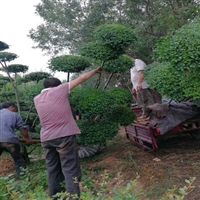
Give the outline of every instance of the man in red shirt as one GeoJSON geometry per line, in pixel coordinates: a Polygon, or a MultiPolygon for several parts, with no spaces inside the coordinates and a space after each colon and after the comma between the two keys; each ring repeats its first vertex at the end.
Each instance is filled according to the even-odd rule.
{"type": "Polygon", "coordinates": [[[60,183],[65,181],[66,188],[66,192],[69,193],[71,200],[79,199],[80,195],[80,191],[79,184],[81,177],[81,173],[79,160],[78,153],[78,148],[76,140],[76,135],[81,133],[75,121],[73,116],[68,98],[71,89],[75,88],[78,85],[88,79],[96,73],[100,72],[100,68],[97,68],[79,76],[79,77],[69,82],[61,84],[60,80],[56,78],[47,78],[43,83],[44,88],[39,95],[34,98],[35,105],[40,121],[42,127],[40,132],[41,138],[41,142],[44,149],[47,169],[48,178],[49,194],[51,197],[57,193],[63,191],[60,183]]]}

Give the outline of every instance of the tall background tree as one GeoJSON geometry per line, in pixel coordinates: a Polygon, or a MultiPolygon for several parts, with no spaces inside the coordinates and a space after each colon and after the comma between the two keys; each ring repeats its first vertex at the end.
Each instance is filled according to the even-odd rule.
{"type": "Polygon", "coordinates": [[[77,0],[73,1],[65,0],[62,1],[54,0],[49,1],[43,0],[36,7],[36,12],[44,21],[44,23],[40,25],[35,29],[30,29],[29,36],[37,43],[36,48],[40,48],[50,54],[56,54],[62,52],[70,51],[70,53],[77,53],[77,48],[81,45],[90,42],[92,39],[94,29],[100,25],[104,24],[117,23],[127,26],[133,29],[139,38],[134,47],[130,49],[130,53],[136,57],[140,58],[147,63],[152,63],[151,53],[158,38],[166,35],[169,31],[173,31],[185,24],[199,15],[200,6],[198,1],[192,0],[170,0],[166,1],[162,0],[134,0],[136,1],[128,0],[97,0],[77,0]]]}

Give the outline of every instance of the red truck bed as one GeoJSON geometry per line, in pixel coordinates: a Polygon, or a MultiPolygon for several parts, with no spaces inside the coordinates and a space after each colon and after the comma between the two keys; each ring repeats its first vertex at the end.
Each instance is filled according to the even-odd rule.
{"type": "MultiPolygon", "coordinates": [[[[184,122],[175,127],[163,135],[160,135],[159,130],[155,129],[157,128],[151,127],[149,126],[147,121],[143,122],[134,122],[130,125],[125,127],[126,135],[128,140],[133,143],[147,150],[151,151],[155,151],[158,147],[158,143],[159,141],[176,135],[185,133],[189,133],[197,139],[200,139],[200,115],[197,115],[191,119],[184,122]]],[[[139,113],[139,108],[135,108],[137,109],[136,114],[138,116],[140,112],[139,113]]],[[[134,112],[134,107],[133,110],[134,112]]]]}

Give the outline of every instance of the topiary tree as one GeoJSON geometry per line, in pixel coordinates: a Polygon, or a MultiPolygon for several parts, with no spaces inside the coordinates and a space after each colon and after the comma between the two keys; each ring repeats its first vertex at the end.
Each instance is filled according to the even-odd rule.
{"type": "Polygon", "coordinates": [[[37,84],[40,80],[50,77],[51,77],[51,74],[50,74],[46,72],[32,72],[24,76],[22,81],[25,82],[36,81],[37,84]]]}
{"type": "Polygon", "coordinates": [[[154,52],[154,58],[161,64],[154,68],[152,68],[152,72],[148,72],[146,75],[148,82],[151,86],[156,85],[153,83],[156,79],[161,81],[162,85],[160,83],[156,86],[158,91],[163,92],[168,96],[174,98],[178,98],[196,100],[200,99],[200,85],[199,78],[200,70],[199,66],[200,60],[200,31],[199,33],[200,25],[200,19],[195,20],[190,22],[179,29],[173,34],[169,34],[166,38],[160,38],[156,45],[154,52]]]}
{"type": "Polygon", "coordinates": [[[105,25],[98,26],[94,31],[94,36],[96,40],[97,43],[102,45],[103,46],[107,46],[112,49],[116,49],[114,50],[120,53],[120,54],[124,52],[124,54],[126,50],[135,43],[137,39],[133,29],[130,28],[120,24],[103,24],[105,25]]]}
{"type": "Polygon", "coordinates": [[[1,48],[0,55],[0,63],[2,67],[1,70],[3,71],[7,74],[10,81],[13,87],[15,93],[16,101],[19,115],[20,113],[20,108],[18,92],[17,87],[17,77],[16,79],[17,73],[24,73],[28,70],[28,66],[17,64],[7,66],[6,62],[9,62],[17,58],[17,55],[13,53],[5,52],[1,52],[1,51],[6,49],[10,47],[5,43],[4,42],[0,42],[0,50],[1,48]],[[11,77],[11,73],[14,73],[15,76],[14,79],[11,77]]]}
{"type": "Polygon", "coordinates": [[[106,85],[105,83],[104,89],[106,89],[108,85],[110,80],[114,74],[120,73],[124,73],[130,69],[133,65],[133,61],[125,56],[121,56],[123,55],[119,56],[117,59],[113,59],[106,61],[108,62],[105,62],[104,66],[104,70],[109,73],[110,73],[110,75],[108,79],[106,85]]]}
{"type": "Polygon", "coordinates": [[[90,145],[104,146],[106,145],[106,141],[111,140],[118,132],[120,126],[125,126],[131,124],[134,119],[135,119],[135,115],[133,111],[126,105],[129,105],[132,98],[132,96],[130,92],[124,89],[120,88],[113,88],[106,90],[89,88],[85,89],[75,88],[77,89],[72,90],[69,97],[71,105],[74,110],[78,110],[81,118],[77,122],[81,130],[81,134],[77,136],[80,145],[92,146],[90,145]]]}
{"type": "Polygon", "coordinates": [[[5,43],[1,41],[0,42],[0,51],[2,51],[9,48],[9,46],[5,43]]]}
{"type": "Polygon", "coordinates": [[[122,126],[129,125],[136,117],[129,107],[132,100],[132,96],[130,92],[121,88],[109,89],[105,90],[111,78],[114,74],[124,72],[130,69],[133,64],[132,61],[123,55],[128,47],[135,42],[136,38],[132,29],[118,24],[107,24],[99,27],[94,32],[94,41],[86,44],[80,47],[79,51],[81,55],[90,58],[94,62],[100,63],[105,72],[110,73],[108,80],[104,86],[104,90],[98,89],[101,79],[101,73],[94,87],[96,89],[77,89],[71,92],[70,101],[74,110],[78,110],[81,117],[77,122],[81,130],[82,134],[78,136],[78,140],[81,145],[93,145],[97,146],[106,145],[106,141],[112,139],[118,132],[120,124],[122,126]]]}
{"type": "Polygon", "coordinates": [[[58,71],[67,72],[68,74],[67,81],[69,81],[69,77],[70,73],[80,72],[81,71],[89,67],[90,67],[91,64],[88,59],[85,58],[81,56],[66,55],[62,55],[51,59],[50,62],[49,68],[53,71],[58,71]]]}
{"type": "MultiPolygon", "coordinates": [[[[134,32],[131,28],[118,24],[103,24],[105,25],[98,26],[94,31],[94,42],[88,43],[84,45],[82,45],[79,49],[79,53],[84,56],[97,60],[101,62],[101,67],[107,72],[111,73],[111,77],[114,73],[118,73],[123,72],[129,69],[130,69],[133,64],[132,62],[127,59],[123,58],[122,55],[125,54],[126,50],[132,46],[136,41],[136,36],[134,32]],[[105,68],[104,69],[105,63],[107,63],[105,68]]],[[[98,88],[100,82],[101,74],[100,74],[96,86],[95,84],[95,88],[98,88]]]]}
{"type": "Polygon", "coordinates": [[[18,85],[17,82],[17,74],[20,73],[24,73],[28,70],[28,66],[19,64],[15,64],[9,65],[7,66],[6,64],[1,66],[3,66],[3,71],[5,71],[8,76],[11,83],[15,92],[16,101],[18,110],[18,113],[21,114],[21,112],[19,100],[19,94],[17,86],[18,85]],[[14,73],[14,79],[12,79],[11,74],[12,73],[14,73]]]}

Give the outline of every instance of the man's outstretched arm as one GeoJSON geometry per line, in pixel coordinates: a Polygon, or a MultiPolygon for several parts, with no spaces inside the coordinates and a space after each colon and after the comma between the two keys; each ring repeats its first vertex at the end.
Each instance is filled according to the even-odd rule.
{"type": "Polygon", "coordinates": [[[97,68],[92,70],[81,75],[75,79],[71,81],[70,82],[70,89],[72,89],[81,83],[85,81],[91,77],[96,73],[100,73],[102,72],[100,68],[100,67],[97,68]]]}

